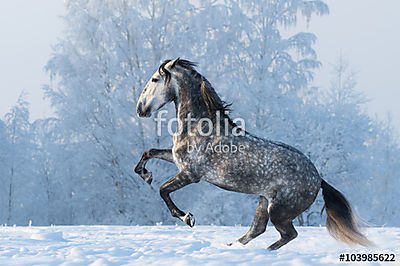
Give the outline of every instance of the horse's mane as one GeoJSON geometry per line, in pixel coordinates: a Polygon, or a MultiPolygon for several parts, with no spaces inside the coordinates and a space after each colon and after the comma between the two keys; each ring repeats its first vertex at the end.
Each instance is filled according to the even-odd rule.
{"type": "Polygon", "coordinates": [[[224,101],[220,99],[220,98],[208,80],[203,77],[203,79],[201,82],[200,91],[210,117],[211,118],[215,115],[217,111],[221,111],[220,112],[222,116],[226,116],[226,115],[230,110],[231,103],[227,103],[224,101]]]}
{"type": "MultiPolygon", "coordinates": [[[[178,65],[186,69],[188,69],[194,71],[195,71],[194,67],[197,66],[197,63],[182,59],[178,58],[171,67],[172,68],[178,65]]],[[[165,67],[171,60],[167,59],[169,60],[165,60],[160,66],[158,70],[159,73],[162,77],[163,73],[165,75],[165,79],[164,82],[167,83],[169,82],[171,78],[171,74],[165,67]]]]}
{"type": "MultiPolygon", "coordinates": [[[[230,109],[231,104],[224,101],[220,98],[208,80],[197,72],[194,67],[196,67],[197,63],[182,59],[178,58],[171,66],[172,68],[178,65],[188,70],[192,71],[194,75],[197,74],[201,76],[200,91],[205,104],[209,115],[212,120],[213,116],[214,118],[217,111],[220,111],[220,115],[223,117],[226,116],[230,109]]],[[[165,60],[160,66],[158,71],[160,75],[165,74],[165,82],[168,83],[171,78],[171,73],[164,67],[172,60],[165,60]]],[[[230,123],[233,124],[231,122],[229,118],[230,123]]]]}

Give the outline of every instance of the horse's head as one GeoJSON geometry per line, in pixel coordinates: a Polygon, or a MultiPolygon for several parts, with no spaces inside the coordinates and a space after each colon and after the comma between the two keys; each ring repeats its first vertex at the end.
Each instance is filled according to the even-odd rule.
{"type": "Polygon", "coordinates": [[[137,105],[137,113],[139,117],[150,117],[152,113],[158,110],[168,103],[174,100],[178,97],[178,86],[174,75],[172,71],[175,67],[177,63],[180,59],[178,58],[174,60],[166,60],[152,76],[146,85],[139,98],[137,105]]]}

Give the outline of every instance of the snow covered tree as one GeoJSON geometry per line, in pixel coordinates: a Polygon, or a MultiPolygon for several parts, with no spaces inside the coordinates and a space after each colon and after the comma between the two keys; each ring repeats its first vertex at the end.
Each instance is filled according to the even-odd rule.
{"type": "Polygon", "coordinates": [[[38,119],[31,124],[31,132],[36,148],[33,157],[36,167],[36,172],[39,180],[38,181],[41,185],[42,196],[44,200],[45,204],[41,206],[45,213],[43,219],[45,224],[65,224],[65,216],[68,216],[70,209],[65,194],[69,192],[68,187],[63,185],[67,182],[64,175],[61,178],[56,174],[60,171],[65,174],[62,163],[67,159],[63,155],[65,152],[62,145],[62,137],[57,126],[59,121],[54,118],[48,118],[46,119],[38,119]]]}
{"type": "MultiPolygon", "coordinates": [[[[8,155],[9,144],[8,139],[6,128],[6,124],[0,119],[0,180],[1,184],[9,184],[9,171],[7,159],[8,159],[7,155],[8,155]]],[[[6,223],[8,216],[8,203],[9,187],[6,185],[2,185],[0,188],[0,223],[6,223]]]]}
{"type": "Polygon", "coordinates": [[[8,200],[7,209],[8,211],[6,223],[10,223],[12,219],[13,212],[16,212],[15,208],[19,205],[15,203],[16,197],[15,199],[16,174],[16,170],[15,172],[17,166],[23,164],[24,157],[26,154],[23,150],[29,145],[27,135],[29,131],[29,116],[28,103],[23,99],[23,95],[21,94],[17,101],[17,105],[11,108],[10,112],[5,115],[6,122],[8,134],[8,140],[10,144],[10,151],[8,155],[9,162],[8,169],[9,170],[8,177],[9,177],[8,184],[8,200]]]}
{"type": "Polygon", "coordinates": [[[16,104],[10,110],[5,116],[6,136],[8,141],[5,157],[6,172],[3,174],[8,178],[5,183],[7,188],[7,214],[2,222],[9,224],[28,224],[30,219],[41,224],[48,222],[42,219],[42,212],[47,211],[37,206],[43,206],[43,199],[41,191],[42,186],[36,172],[36,165],[33,155],[36,149],[30,129],[29,114],[28,104],[25,100],[25,94],[21,93],[16,104]]]}
{"type": "Polygon", "coordinates": [[[398,226],[400,218],[400,208],[398,204],[398,192],[400,188],[400,176],[399,172],[400,166],[400,155],[399,140],[391,120],[390,114],[388,114],[387,121],[374,121],[371,137],[367,143],[368,149],[369,163],[366,167],[366,171],[369,175],[369,179],[361,185],[366,186],[364,195],[368,192],[372,196],[367,205],[370,208],[366,208],[365,203],[360,203],[362,214],[368,221],[375,225],[398,226]]]}

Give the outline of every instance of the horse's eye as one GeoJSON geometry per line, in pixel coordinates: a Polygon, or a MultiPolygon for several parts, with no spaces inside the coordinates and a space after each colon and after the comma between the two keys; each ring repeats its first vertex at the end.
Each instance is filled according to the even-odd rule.
{"type": "Polygon", "coordinates": [[[152,78],[152,82],[158,82],[158,79],[156,78],[152,78]]]}

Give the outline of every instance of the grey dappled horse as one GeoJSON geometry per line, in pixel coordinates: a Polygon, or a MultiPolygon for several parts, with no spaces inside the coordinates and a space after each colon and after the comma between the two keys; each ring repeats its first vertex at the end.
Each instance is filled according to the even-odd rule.
{"type": "Polygon", "coordinates": [[[204,180],[226,190],[259,195],[259,201],[253,223],[249,231],[237,240],[244,245],[267,230],[265,229],[269,218],[281,236],[279,240],[269,246],[269,250],[277,249],[297,237],[297,233],[291,221],[312,205],[321,187],[325,204],[327,216],[326,226],[333,237],[349,244],[355,243],[366,246],[372,243],[358,230],[358,226],[348,202],[341,193],[322,180],[312,162],[298,150],[285,144],[256,137],[237,126],[227,115],[227,106],[219,97],[207,79],[196,71],[192,62],[179,59],[173,60],[166,60],[153,75],[145,87],[137,103],[137,112],[140,117],[148,117],[169,102],[175,103],[178,126],[173,138],[173,149],[148,149],[143,155],[135,170],[149,185],[152,180],[151,172],[145,169],[146,162],[152,158],[162,159],[176,164],[179,171],[175,176],[161,186],[160,194],[173,216],[178,218],[190,226],[194,225],[193,215],[180,210],[170,198],[169,194],[189,184],[204,180]],[[217,145],[226,149],[216,151],[217,145]],[[205,118],[210,121],[205,123],[205,118]]]}

